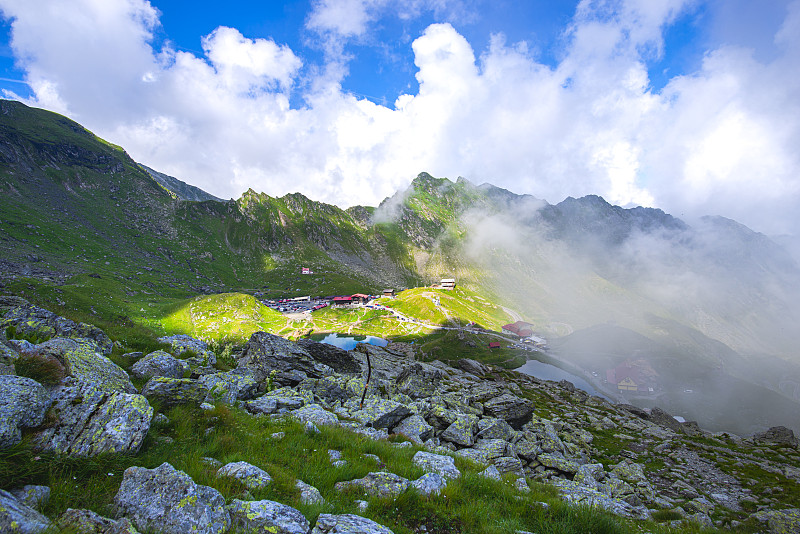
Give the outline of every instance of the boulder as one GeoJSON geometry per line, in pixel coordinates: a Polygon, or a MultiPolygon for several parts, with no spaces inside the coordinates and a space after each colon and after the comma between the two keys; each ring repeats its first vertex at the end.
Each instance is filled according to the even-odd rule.
{"type": "Polygon", "coordinates": [[[326,343],[322,343],[306,339],[302,339],[297,342],[298,347],[304,350],[317,362],[325,365],[331,368],[334,372],[342,374],[361,374],[361,368],[360,363],[353,356],[350,352],[326,343]]]}
{"type": "Polygon", "coordinates": [[[480,471],[479,476],[496,480],[501,481],[502,477],[501,473],[496,466],[492,465],[481,472],[480,471]]]}
{"type": "Polygon", "coordinates": [[[777,427],[772,427],[765,431],[754,435],[753,438],[755,442],[763,444],[785,446],[794,448],[798,448],[798,440],[791,429],[783,426],[775,426],[777,427]]]}
{"type": "Polygon", "coordinates": [[[0,532],[7,533],[17,532],[23,534],[43,532],[50,527],[50,520],[39,512],[17,500],[12,494],[4,490],[0,490],[0,532]]]}
{"type": "Polygon", "coordinates": [[[500,439],[479,439],[475,441],[473,449],[483,452],[488,460],[491,460],[502,456],[506,453],[506,449],[509,444],[505,441],[500,439]]]}
{"type": "Polygon", "coordinates": [[[471,447],[474,443],[474,434],[477,429],[477,417],[470,415],[459,415],[455,421],[440,434],[440,439],[465,447],[471,447]]]}
{"type": "Polygon", "coordinates": [[[415,363],[407,367],[397,376],[396,383],[398,390],[413,399],[426,398],[434,395],[442,379],[442,372],[432,366],[420,363],[415,363]]]}
{"type": "Polygon", "coordinates": [[[501,456],[493,460],[492,464],[497,468],[500,473],[513,473],[521,476],[523,472],[523,467],[522,463],[518,458],[505,456],[501,456]]]}
{"type": "Polygon", "coordinates": [[[403,420],[401,423],[394,427],[394,433],[407,437],[417,444],[420,444],[429,439],[433,434],[433,428],[427,423],[423,417],[415,414],[403,420]]]}
{"type": "Polygon", "coordinates": [[[51,491],[49,487],[38,485],[27,485],[10,491],[19,502],[35,509],[39,509],[46,505],[50,498],[51,491]]]}
{"type": "Polygon", "coordinates": [[[0,329],[5,330],[10,326],[14,329],[17,336],[32,339],[36,338],[46,340],[57,337],[74,339],[83,338],[93,341],[103,355],[110,355],[113,348],[113,342],[103,331],[92,325],[72,321],[47,310],[26,303],[8,311],[0,320],[0,329]]]}
{"type": "Polygon", "coordinates": [[[107,393],[94,385],[69,378],[64,383],[51,391],[53,401],[47,416],[54,422],[33,434],[34,446],[37,450],[84,457],[105,453],[116,453],[135,454],[139,449],[150,427],[153,410],[143,395],[123,393],[107,393]]]}
{"type": "Polygon", "coordinates": [[[233,499],[226,509],[230,515],[233,528],[248,532],[266,532],[274,534],[307,534],[310,528],[310,524],[301,512],[289,506],[271,500],[247,501],[233,499]]]}
{"type": "Polygon", "coordinates": [[[50,396],[42,385],[29,378],[10,375],[0,375],[0,390],[2,394],[0,398],[0,448],[5,448],[15,445],[21,441],[22,437],[21,429],[36,427],[42,424],[47,410],[51,402],[50,396]]]}
{"type": "Polygon", "coordinates": [[[544,466],[566,473],[577,473],[580,466],[576,461],[567,459],[559,453],[541,453],[535,459],[544,466]]]}
{"type": "Polygon", "coordinates": [[[483,418],[478,421],[478,429],[477,436],[481,438],[490,439],[500,439],[506,441],[510,441],[514,438],[515,432],[513,428],[508,423],[502,419],[492,418],[486,417],[488,418],[483,418]]]}
{"type": "Polygon", "coordinates": [[[676,433],[681,434],[685,433],[683,425],[667,412],[655,406],[650,413],[649,420],[654,423],[660,426],[671,430],[676,433]]]}
{"type": "Polygon", "coordinates": [[[231,525],[230,517],[225,507],[225,500],[219,492],[212,488],[196,484],[186,473],[177,470],[167,462],[154,469],[147,469],[140,467],[131,467],[125,470],[120,488],[115,498],[115,504],[117,517],[128,517],[139,530],[157,531],[166,534],[182,534],[188,532],[215,534],[227,531],[231,525]]]}
{"type": "Polygon", "coordinates": [[[34,346],[22,354],[44,358],[55,358],[63,367],[66,374],[84,382],[91,383],[96,387],[108,393],[137,393],[138,391],[132,383],[126,371],[101,353],[97,344],[92,340],[80,339],[55,338],[34,346]]]}
{"type": "Polygon", "coordinates": [[[300,408],[304,405],[305,401],[304,397],[294,396],[289,397],[279,396],[264,396],[244,403],[244,408],[251,413],[256,414],[263,414],[268,415],[289,410],[296,410],[300,408]]]}
{"type": "Polygon", "coordinates": [[[391,429],[405,418],[412,414],[410,409],[406,406],[398,402],[382,399],[376,396],[368,396],[365,400],[363,408],[353,411],[352,416],[366,426],[391,429]]]}
{"type": "Polygon", "coordinates": [[[528,400],[507,393],[493,398],[484,403],[483,407],[486,414],[506,421],[511,426],[516,429],[520,429],[529,419],[534,410],[533,404],[528,400]]]}
{"type": "Polygon", "coordinates": [[[771,534],[795,533],[800,532],[800,509],[796,508],[791,509],[775,510],[762,510],[750,516],[758,521],[766,524],[771,534]]]}
{"type": "Polygon", "coordinates": [[[248,369],[259,383],[266,380],[271,371],[275,370],[279,373],[276,378],[277,383],[295,385],[307,377],[320,378],[325,374],[322,369],[306,350],[283,338],[264,332],[255,332],[250,338],[239,361],[239,368],[248,369]]]}
{"type": "Polygon", "coordinates": [[[364,478],[347,481],[337,482],[334,486],[336,490],[340,492],[352,487],[360,488],[369,495],[381,497],[396,497],[405,491],[410,485],[409,480],[393,473],[380,471],[368,473],[364,478]]]}
{"type": "Polygon", "coordinates": [[[173,353],[179,357],[183,356],[190,365],[195,366],[213,366],[216,362],[216,354],[212,351],[208,349],[208,345],[204,341],[193,338],[187,335],[175,335],[158,338],[159,342],[171,344],[173,353]],[[192,352],[196,355],[186,358],[188,352],[192,352]]]}
{"type": "Polygon", "coordinates": [[[69,508],[55,521],[60,530],[82,534],[138,534],[138,532],[129,519],[125,518],[115,520],[104,517],[90,510],[84,509],[75,509],[69,508]]]}
{"type": "Polygon", "coordinates": [[[310,534],[394,534],[391,530],[379,524],[372,520],[352,514],[333,515],[329,514],[320,514],[316,524],[310,534]]]}
{"type": "Polygon", "coordinates": [[[412,460],[413,464],[419,467],[427,473],[436,473],[446,479],[453,479],[458,478],[462,475],[456,467],[453,457],[420,451],[414,455],[412,460]]]}
{"type": "Polygon", "coordinates": [[[271,483],[272,479],[267,472],[253,465],[243,461],[229,463],[218,469],[216,477],[228,477],[236,479],[249,489],[260,489],[265,488],[271,483]]]}
{"type": "Polygon", "coordinates": [[[302,422],[323,425],[334,425],[338,424],[338,417],[334,414],[324,409],[317,404],[312,404],[291,412],[292,417],[296,418],[302,422]]]}
{"type": "Polygon", "coordinates": [[[419,478],[411,483],[411,487],[418,491],[420,493],[427,496],[434,494],[438,494],[446,487],[447,483],[446,479],[437,473],[426,473],[419,478]]]}
{"type": "Polygon", "coordinates": [[[474,375],[481,376],[486,374],[490,371],[489,367],[481,363],[471,359],[461,359],[457,362],[459,368],[465,371],[474,375]]]}
{"type": "Polygon", "coordinates": [[[514,444],[513,447],[514,453],[518,456],[528,461],[532,461],[536,460],[537,456],[543,452],[541,448],[536,442],[523,439],[514,444]]]}
{"type": "Polygon", "coordinates": [[[228,372],[208,374],[203,376],[198,380],[208,389],[208,394],[206,398],[206,402],[222,402],[228,404],[234,404],[239,400],[245,400],[252,399],[256,394],[258,390],[259,384],[249,372],[240,369],[236,369],[228,372]]]}
{"type": "Polygon", "coordinates": [[[143,357],[130,367],[130,373],[135,377],[139,379],[146,380],[156,376],[160,376],[174,379],[183,378],[184,372],[188,370],[188,365],[182,361],[162,350],[157,350],[143,357]]]}
{"type": "Polygon", "coordinates": [[[206,386],[198,380],[186,378],[177,379],[164,377],[153,377],[146,383],[142,389],[142,395],[166,408],[178,405],[187,404],[198,406],[204,402],[208,394],[208,390],[206,386]]]}
{"type": "Polygon", "coordinates": [[[319,504],[325,502],[321,494],[317,488],[306,483],[300,480],[297,480],[295,486],[300,492],[300,502],[306,505],[313,504],[319,504]]]}

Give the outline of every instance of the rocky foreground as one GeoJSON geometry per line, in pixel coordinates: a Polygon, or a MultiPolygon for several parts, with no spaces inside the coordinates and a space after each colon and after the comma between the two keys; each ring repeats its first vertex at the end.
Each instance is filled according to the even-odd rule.
{"type": "MultiPolygon", "coordinates": [[[[412,461],[427,474],[413,481],[387,471],[375,471],[360,479],[336,483],[337,491],[359,486],[366,495],[394,497],[411,490],[426,495],[438,492],[461,475],[452,458],[460,456],[482,465],[484,476],[512,480],[517,492],[527,492],[531,483],[554,485],[565,500],[595,506],[628,518],[647,519],[670,510],[672,526],[696,525],[729,529],[755,524],[762,532],[800,532],[800,453],[793,432],[780,426],[751,437],[705,432],[693,423],[680,423],[663,411],[613,404],[575,389],[569,382],[555,383],[461,359],[456,369],[439,362],[419,363],[408,345],[392,344],[385,348],[360,345],[351,352],[305,340],[294,343],[264,332],[253,334],[233,370],[222,372],[215,367],[216,355],[202,342],[182,335],[164,339],[173,349],[123,355],[132,362],[127,371],[109,359],[115,344],[98,328],[73,322],[14,297],[0,297],[0,449],[16,446],[26,434],[38,451],[81,457],[110,453],[136,454],[154,422],[166,417],[154,410],[187,403],[207,410],[220,403],[239,405],[256,417],[295,417],[313,434],[321,425],[339,425],[377,440],[400,434],[421,448],[412,461]],[[16,373],[38,364],[40,382],[16,373]]],[[[166,463],[154,469],[127,468],[115,499],[116,517],[104,518],[89,510],[69,510],[53,520],[36,511],[51,494],[46,486],[11,487],[0,490],[0,532],[41,532],[51,527],[84,532],[223,532],[253,529],[283,533],[389,533],[390,529],[354,514],[321,514],[312,527],[300,511],[275,501],[226,499],[215,489],[195,483],[187,474],[166,463]]],[[[208,457],[220,477],[231,477],[254,489],[270,483],[270,473],[243,461],[224,465],[208,457]]],[[[322,500],[319,490],[297,480],[304,503],[322,500]]],[[[341,451],[330,450],[331,468],[342,462],[341,451]]]]}

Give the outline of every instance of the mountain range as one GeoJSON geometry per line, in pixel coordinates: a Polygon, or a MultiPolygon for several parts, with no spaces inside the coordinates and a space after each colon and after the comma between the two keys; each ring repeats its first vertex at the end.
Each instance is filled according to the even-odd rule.
{"type": "Polygon", "coordinates": [[[275,198],[249,189],[239,199],[223,200],[132,160],[124,150],[101,139],[70,119],[14,101],[0,101],[0,280],[8,291],[27,291],[65,316],[102,312],[96,295],[104,295],[110,318],[147,328],[150,320],[148,305],[201,293],[244,292],[278,296],[342,294],[429,285],[446,276],[518,313],[549,341],[553,357],[600,377],[619,365],[644,362],[655,372],[653,393],[616,392],[627,401],[648,407],[654,404],[717,428],[745,431],[781,423],[800,430],[800,367],[798,361],[800,306],[800,268],[790,254],[771,239],[727,218],[713,217],[687,222],[656,209],[615,207],[597,195],[568,199],[556,204],[489,185],[419,174],[408,187],[374,207],[357,206],[346,209],[315,201],[298,192],[275,198]],[[307,266],[315,276],[299,274],[307,266]]]}

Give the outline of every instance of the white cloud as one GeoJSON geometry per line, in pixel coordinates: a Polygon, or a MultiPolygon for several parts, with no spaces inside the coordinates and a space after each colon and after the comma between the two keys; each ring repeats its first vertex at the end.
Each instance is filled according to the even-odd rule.
{"type": "MultiPolygon", "coordinates": [[[[324,65],[304,65],[298,52],[271,40],[241,35],[238,29],[221,27],[203,39],[203,55],[152,47],[152,34],[158,23],[158,13],[147,1],[63,0],[0,0],[4,16],[13,18],[13,49],[36,94],[32,103],[69,114],[100,135],[123,146],[135,159],[224,197],[236,197],[249,187],[275,195],[299,190],[313,198],[345,206],[357,203],[376,205],[424,169],[438,176],[464,176],[556,202],[568,195],[601,194],[610,202],[652,204],[678,215],[724,214],[766,232],[800,232],[796,214],[800,196],[800,78],[800,2],[794,2],[774,39],[777,55],[766,62],[747,49],[727,46],[708,51],[699,71],[672,79],[659,94],[650,90],[646,61],[664,53],[663,29],[692,3],[678,0],[582,1],[564,36],[566,44],[555,67],[540,63],[523,43],[507,43],[502,34],[493,35],[488,49],[476,51],[451,24],[432,24],[412,43],[420,91],[399,97],[393,107],[381,106],[342,92],[341,83],[347,71],[343,58],[328,57],[324,65]],[[304,87],[302,108],[289,106],[296,87],[304,87]]],[[[362,38],[381,16],[413,17],[437,10],[447,18],[469,7],[466,1],[322,0],[315,2],[306,26],[339,41],[362,38]]]]}

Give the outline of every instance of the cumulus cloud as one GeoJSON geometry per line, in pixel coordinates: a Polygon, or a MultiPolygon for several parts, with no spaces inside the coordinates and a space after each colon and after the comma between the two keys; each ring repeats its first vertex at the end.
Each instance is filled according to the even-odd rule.
{"type": "Polygon", "coordinates": [[[387,107],[354,97],[341,88],[347,74],[347,54],[334,55],[352,40],[363,39],[382,17],[414,18],[425,12],[453,22],[474,12],[468,0],[321,0],[314,2],[305,26],[330,46],[323,64],[307,64],[301,52],[267,38],[243,35],[237,28],[220,27],[202,39],[202,55],[153,45],[160,14],[145,0],[101,0],[43,1],[0,0],[3,15],[12,20],[12,48],[35,94],[29,103],[68,114],[100,135],[125,147],[135,159],[224,197],[236,197],[249,187],[275,195],[296,191],[343,206],[359,203],[375,205],[404,186],[423,169],[437,176],[464,176],[556,202],[569,195],[600,194],[612,203],[654,205],[683,217],[719,212],[766,232],[799,233],[796,210],[800,196],[800,85],[799,70],[800,1],[792,1],[773,40],[776,52],[766,60],[747,48],[727,45],[708,50],[698,71],[673,78],[660,92],[651,88],[646,65],[665,54],[664,30],[696,2],[689,0],[582,0],[563,35],[564,46],[555,64],[542,63],[524,42],[510,43],[498,32],[485,50],[476,50],[450,22],[429,25],[411,44],[419,89],[387,107]]]}

